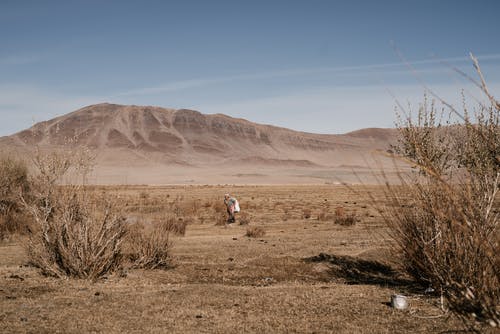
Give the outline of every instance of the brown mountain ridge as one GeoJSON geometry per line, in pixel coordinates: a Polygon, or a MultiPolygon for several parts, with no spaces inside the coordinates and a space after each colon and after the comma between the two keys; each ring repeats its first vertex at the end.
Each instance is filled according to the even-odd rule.
{"type": "Polygon", "coordinates": [[[114,170],[119,178],[124,172],[127,176],[126,183],[158,183],[170,182],[172,173],[193,182],[204,181],[208,183],[219,182],[220,177],[232,178],[236,175],[283,175],[279,170],[303,169],[343,168],[350,166],[367,167],[367,157],[378,151],[385,151],[394,140],[396,133],[394,129],[364,129],[341,135],[313,134],[267,125],[258,124],[242,119],[233,118],[222,114],[207,115],[193,110],[181,109],[177,110],[150,106],[130,106],[104,103],[85,107],[65,115],[36,124],[30,128],[7,137],[0,138],[0,147],[28,153],[36,146],[46,149],[61,147],[86,146],[95,152],[97,159],[96,173],[101,174],[96,183],[117,183],[101,176],[114,170]],[[204,176],[207,172],[213,176],[221,176],[210,179],[204,176]]]}

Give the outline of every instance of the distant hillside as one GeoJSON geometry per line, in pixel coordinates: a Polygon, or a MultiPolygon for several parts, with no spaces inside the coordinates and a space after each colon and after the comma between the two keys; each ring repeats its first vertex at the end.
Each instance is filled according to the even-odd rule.
{"type": "Polygon", "coordinates": [[[133,167],[140,167],[143,171],[150,167],[162,167],[183,166],[197,168],[255,168],[323,168],[339,166],[366,166],[366,158],[375,151],[381,150],[385,151],[395,139],[395,129],[364,129],[341,135],[314,134],[254,123],[220,114],[206,115],[196,111],[183,109],[177,110],[146,106],[129,106],[110,104],[99,104],[85,107],[60,117],[39,123],[30,128],[10,136],[0,138],[0,147],[29,153],[36,145],[45,149],[84,145],[92,149],[97,155],[98,170],[102,167],[130,170],[133,174],[133,167]]]}

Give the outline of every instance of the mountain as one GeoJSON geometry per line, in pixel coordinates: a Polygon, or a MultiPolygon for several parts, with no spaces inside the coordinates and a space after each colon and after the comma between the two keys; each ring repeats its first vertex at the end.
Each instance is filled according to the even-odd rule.
{"type": "Polygon", "coordinates": [[[96,155],[97,164],[95,174],[95,183],[173,183],[199,182],[206,183],[227,183],[231,180],[240,182],[249,179],[273,183],[274,179],[282,180],[285,174],[302,182],[323,180],[328,177],[310,176],[318,172],[353,169],[360,170],[371,168],[376,165],[367,162],[374,152],[385,151],[395,139],[396,133],[394,129],[364,129],[341,135],[313,134],[267,125],[258,124],[242,119],[233,118],[222,114],[208,115],[192,110],[181,109],[177,110],[147,106],[128,106],[104,103],[88,106],[60,117],[38,123],[30,128],[10,136],[0,138],[0,146],[28,154],[36,146],[45,149],[85,146],[91,149],[96,155]]]}

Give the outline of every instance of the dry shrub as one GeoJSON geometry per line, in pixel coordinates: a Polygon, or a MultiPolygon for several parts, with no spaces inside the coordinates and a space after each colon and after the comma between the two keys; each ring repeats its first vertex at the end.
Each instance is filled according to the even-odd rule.
{"type": "Polygon", "coordinates": [[[151,225],[139,224],[132,225],[129,229],[129,240],[131,251],[130,257],[133,262],[134,267],[147,269],[168,268],[171,262],[171,258],[170,253],[172,245],[171,236],[173,235],[184,236],[185,234],[188,221],[174,215],[164,215],[155,219],[151,225]]]}
{"type": "Polygon", "coordinates": [[[318,214],[318,218],[316,218],[320,221],[326,221],[331,220],[332,216],[329,212],[329,205],[326,201],[326,199],[325,198],[325,202],[322,206],[319,213],[318,214]]]}
{"type": "Polygon", "coordinates": [[[345,216],[345,211],[344,207],[340,206],[341,207],[336,207],[335,210],[335,216],[336,216],[340,217],[345,216]]]}
{"type": "Polygon", "coordinates": [[[121,244],[125,231],[125,224],[124,219],[111,204],[103,200],[91,201],[85,195],[72,191],[60,191],[53,197],[40,205],[32,205],[30,209],[38,225],[29,241],[28,250],[30,263],[41,269],[43,273],[59,277],[67,276],[90,279],[97,279],[119,266],[121,259],[121,244]]]}
{"type": "Polygon", "coordinates": [[[31,263],[41,269],[43,273],[59,277],[67,276],[90,279],[97,279],[119,266],[121,262],[121,246],[125,230],[125,221],[114,203],[110,202],[104,198],[92,198],[83,186],[57,186],[70,168],[85,181],[86,175],[91,168],[88,163],[92,161],[92,156],[85,158],[85,152],[78,154],[71,152],[57,152],[43,153],[38,150],[34,156],[35,174],[30,180],[30,193],[24,193],[20,196],[24,207],[32,216],[35,223],[28,245],[28,254],[31,263]]]}
{"type": "Polygon", "coordinates": [[[499,114],[500,104],[490,96],[476,61],[473,57],[482,81],[479,85],[491,101],[491,106],[479,105],[472,121],[465,108],[462,114],[448,105],[452,113],[459,116],[458,120],[444,124],[439,120],[433,104],[423,103],[416,119],[406,118],[399,125],[401,140],[395,151],[411,162],[419,173],[402,179],[405,188],[389,187],[388,192],[392,207],[383,214],[392,227],[393,235],[404,255],[404,264],[408,272],[417,280],[431,285],[445,297],[449,309],[471,326],[478,323],[500,326],[500,274],[499,270],[500,234],[498,230],[498,204],[497,199],[500,177],[500,133],[499,114]]]}
{"type": "Polygon", "coordinates": [[[349,213],[348,215],[343,207],[338,207],[335,209],[335,213],[333,219],[334,223],[339,225],[346,226],[351,226],[355,224],[359,221],[359,219],[355,213],[349,213]]]}
{"type": "Polygon", "coordinates": [[[246,233],[245,235],[248,237],[255,238],[259,238],[265,236],[266,232],[265,231],[262,227],[256,226],[252,226],[247,228],[246,233]]]}
{"type": "Polygon", "coordinates": [[[197,216],[201,208],[200,199],[193,199],[193,200],[189,202],[189,206],[187,212],[187,214],[193,216],[197,216]]]}
{"type": "Polygon", "coordinates": [[[214,208],[215,213],[225,213],[227,209],[223,201],[218,200],[214,200],[212,204],[213,210],[214,208]]]}
{"type": "Polygon", "coordinates": [[[215,225],[218,226],[224,226],[227,224],[227,220],[228,220],[227,214],[223,213],[215,213],[213,216],[213,220],[215,221],[215,225]]]}
{"type": "Polygon", "coordinates": [[[171,262],[170,252],[172,245],[170,234],[171,234],[171,225],[160,222],[155,222],[150,229],[146,229],[143,224],[134,226],[130,229],[129,238],[131,249],[131,253],[130,257],[133,262],[133,266],[137,268],[153,269],[169,267],[171,262]]]}
{"type": "Polygon", "coordinates": [[[174,214],[169,213],[153,217],[152,223],[146,223],[138,222],[128,226],[128,232],[127,241],[129,258],[133,263],[133,267],[138,268],[151,269],[166,268],[170,267],[171,261],[170,251],[173,245],[172,236],[185,236],[187,225],[192,223],[192,218],[180,217],[174,214]]]}
{"type": "Polygon", "coordinates": [[[350,214],[343,217],[336,217],[334,221],[334,223],[339,225],[346,226],[351,226],[357,223],[359,219],[358,219],[356,215],[352,214],[350,214]]]}
{"type": "Polygon", "coordinates": [[[239,223],[239,225],[249,225],[250,223],[250,219],[247,213],[241,213],[238,219],[239,223]]]}
{"type": "Polygon", "coordinates": [[[171,209],[173,213],[179,217],[188,216],[197,216],[199,211],[201,207],[201,205],[198,199],[188,200],[186,200],[182,198],[177,198],[175,202],[172,203],[172,205],[171,209]]]}
{"type": "Polygon", "coordinates": [[[308,219],[310,218],[312,213],[310,209],[306,208],[302,210],[302,215],[303,219],[308,219]]]}
{"type": "Polygon", "coordinates": [[[188,224],[192,222],[192,218],[179,217],[170,214],[166,214],[155,218],[154,221],[158,224],[166,227],[167,230],[175,235],[180,236],[184,236],[186,232],[186,228],[188,224]]]}
{"type": "Polygon", "coordinates": [[[215,223],[216,226],[225,226],[227,223],[228,217],[227,212],[227,208],[223,201],[221,200],[214,200],[211,202],[211,206],[213,210],[213,212],[211,215],[211,219],[216,222],[215,223]]]}
{"type": "Polygon", "coordinates": [[[14,233],[24,234],[29,231],[29,219],[22,210],[22,206],[20,200],[20,192],[26,193],[29,191],[28,172],[26,164],[22,161],[13,158],[7,155],[1,155],[0,158],[0,240],[5,238],[14,233]]]}

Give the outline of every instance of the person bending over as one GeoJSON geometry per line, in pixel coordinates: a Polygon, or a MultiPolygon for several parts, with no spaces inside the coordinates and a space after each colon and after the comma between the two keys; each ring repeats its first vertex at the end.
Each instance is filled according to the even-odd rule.
{"type": "Polygon", "coordinates": [[[225,194],[224,197],[224,205],[225,203],[227,209],[228,217],[227,224],[231,224],[235,222],[235,213],[240,211],[239,210],[239,206],[238,202],[235,198],[230,196],[230,194],[225,194]]]}

